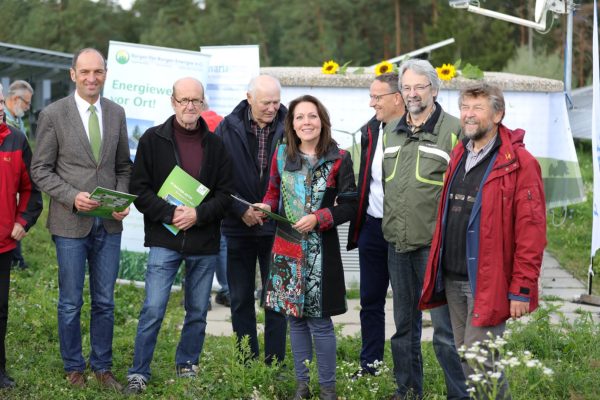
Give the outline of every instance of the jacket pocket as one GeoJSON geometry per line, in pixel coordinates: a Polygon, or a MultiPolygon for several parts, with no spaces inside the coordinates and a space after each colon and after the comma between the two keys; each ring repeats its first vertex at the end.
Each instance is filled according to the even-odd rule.
{"type": "Polygon", "coordinates": [[[398,165],[401,146],[394,146],[392,147],[387,147],[384,149],[383,160],[383,165],[384,181],[387,182],[395,178],[396,170],[398,165]]]}
{"type": "Polygon", "coordinates": [[[450,159],[449,154],[439,148],[420,145],[418,147],[416,166],[416,180],[425,184],[442,186],[443,184],[444,176],[450,159]]]}
{"type": "Polygon", "coordinates": [[[545,211],[542,202],[539,190],[541,190],[536,186],[532,185],[521,188],[518,195],[519,203],[524,209],[524,212],[530,217],[531,223],[536,224],[545,223],[545,211]]]}

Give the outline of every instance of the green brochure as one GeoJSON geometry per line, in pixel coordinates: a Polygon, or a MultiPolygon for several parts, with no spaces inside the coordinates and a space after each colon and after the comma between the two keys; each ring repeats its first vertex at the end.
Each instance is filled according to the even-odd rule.
{"type": "Polygon", "coordinates": [[[295,223],[288,219],[278,214],[268,211],[267,210],[254,205],[243,199],[232,194],[231,196],[236,200],[246,205],[262,212],[268,217],[274,220],[280,222],[284,222],[292,225],[295,223]]]}
{"type": "Polygon", "coordinates": [[[78,212],[79,215],[99,217],[109,219],[114,219],[112,216],[112,211],[121,212],[131,205],[131,203],[138,197],[134,195],[101,187],[96,187],[89,197],[91,199],[99,202],[100,206],[93,210],[88,212],[78,212]]]}
{"type": "MultiPolygon", "coordinates": [[[[209,192],[209,189],[178,166],[175,166],[159,190],[157,195],[169,203],[177,206],[182,205],[190,207],[197,207],[204,199],[209,192]]],[[[178,235],[179,229],[173,225],[169,224],[162,224],[174,235],[178,235]]]]}

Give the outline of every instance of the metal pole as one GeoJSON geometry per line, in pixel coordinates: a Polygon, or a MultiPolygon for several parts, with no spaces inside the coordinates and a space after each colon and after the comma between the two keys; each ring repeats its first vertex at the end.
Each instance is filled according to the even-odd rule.
{"type": "Polygon", "coordinates": [[[594,270],[594,261],[593,263],[594,258],[592,255],[588,274],[588,295],[592,296],[592,289],[594,270]]]}
{"type": "Polygon", "coordinates": [[[572,49],[573,35],[573,12],[574,11],[570,10],[567,15],[567,27],[566,36],[565,53],[564,74],[564,78],[565,92],[570,100],[571,97],[572,81],[572,61],[573,53],[572,49]]]}
{"type": "MultiPolygon", "coordinates": [[[[528,30],[528,43],[529,61],[533,63],[534,56],[533,39],[534,31],[533,33],[533,28],[529,27],[528,30]]],[[[528,17],[530,17],[533,12],[533,4],[533,0],[529,0],[528,3],[528,17]]]]}

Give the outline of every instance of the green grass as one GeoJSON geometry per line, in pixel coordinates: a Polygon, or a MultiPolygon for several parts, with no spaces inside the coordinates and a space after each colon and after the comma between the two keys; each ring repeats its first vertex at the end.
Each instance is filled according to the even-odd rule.
{"type": "MultiPolygon", "coordinates": [[[[24,254],[31,268],[12,272],[11,281],[9,324],[7,340],[8,371],[17,380],[18,388],[0,392],[0,398],[9,400],[34,399],[116,399],[121,395],[100,390],[88,370],[89,382],[87,389],[79,390],[69,388],[64,380],[62,363],[59,352],[56,313],[58,292],[57,269],[54,247],[46,230],[44,214],[24,242],[24,254]]],[[[159,336],[152,366],[153,375],[144,399],[282,399],[290,397],[294,389],[294,376],[288,340],[287,368],[270,368],[259,362],[243,365],[232,337],[207,337],[201,359],[200,373],[196,380],[179,380],[175,378],[174,357],[184,313],[179,304],[182,293],[173,293],[159,336]]],[[[549,312],[553,309],[543,309],[533,314],[533,322],[527,325],[511,324],[513,333],[507,349],[516,352],[527,349],[556,372],[553,381],[536,384],[539,377],[527,369],[516,369],[508,375],[514,399],[599,399],[597,386],[600,381],[600,348],[597,344],[600,328],[583,312],[573,325],[564,321],[557,325],[550,324],[549,312]]],[[[390,350],[387,341],[383,371],[380,376],[352,382],[348,378],[357,368],[360,343],[359,337],[341,337],[340,327],[336,327],[338,339],[337,357],[338,361],[338,394],[347,399],[382,399],[392,394],[395,388],[390,350]]],[[[120,381],[124,382],[127,369],[131,364],[138,316],[144,296],[143,290],[130,286],[116,286],[115,329],[113,345],[113,370],[120,381]]],[[[425,399],[445,399],[445,386],[442,372],[435,358],[431,343],[426,341],[423,345],[425,399]]],[[[566,243],[566,238],[554,240],[553,236],[565,229],[579,228],[588,213],[584,210],[573,214],[563,227],[549,230],[551,249],[563,265],[564,258],[589,254],[589,244],[583,239],[573,239],[582,249],[566,255],[574,245],[566,243]]],[[[82,326],[84,353],[89,355],[89,292],[86,284],[82,314],[82,326]]],[[[318,390],[315,363],[311,367],[313,389],[318,390]]]]}
{"type": "MultiPolygon", "coordinates": [[[[588,269],[590,262],[590,256],[592,221],[593,175],[591,145],[590,141],[577,141],[576,146],[577,154],[587,199],[584,203],[569,206],[564,213],[561,209],[550,210],[548,214],[547,235],[548,241],[547,250],[558,260],[559,264],[582,282],[587,283],[588,269]]],[[[594,294],[600,294],[600,280],[596,280],[593,290],[594,294]]],[[[594,263],[597,276],[600,269],[600,258],[596,257],[594,263]]]]}

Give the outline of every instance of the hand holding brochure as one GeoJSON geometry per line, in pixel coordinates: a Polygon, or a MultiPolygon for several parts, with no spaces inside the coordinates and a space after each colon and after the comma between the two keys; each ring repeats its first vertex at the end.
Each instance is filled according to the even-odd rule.
{"type": "Polygon", "coordinates": [[[78,212],[77,214],[81,215],[99,217],[109,219],[114,219],[111,214],[114,212],[121,212],[131,205],[131,204],[138,196],[101,187],[96,187],[90,195],[90,199],[99,202],[100,206],[91,211],[85,212],[78,212]]]}
{"type": "Polygon", "coordinates": [[[288,219],[278,214],[268,211],[267,210],[254,205],[243,199],[236,196],[232,194],[231,196],[236,200],[246,205],[264,213],[268,217],[279,222],[283,222],[288,223],[291,225],[295,224],[294,223],[288,219]]]}
{"type": "MultiPolygon", "coordinates": [[[[157,195],[169,203],[177,206],[182,205],[190,207],[197,207],[204,199],[209,192],[209,189],[178,166],[175,166],[159,190],[157,195]]],[[[179,232],[178,228],[170,224],[163,224],[169,231],[175,235],[179,232]]]]}

